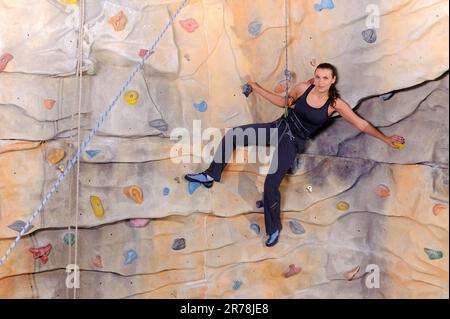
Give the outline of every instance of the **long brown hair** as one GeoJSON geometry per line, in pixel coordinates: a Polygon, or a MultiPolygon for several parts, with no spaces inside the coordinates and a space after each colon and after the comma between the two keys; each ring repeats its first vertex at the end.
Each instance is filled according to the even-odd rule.
{"type": "Polygon", "coordinates": [[[329,97],[327,103],[331,103],[329,104],[334,107],[336,102],[336,98],[340,98],[340,94],[336,86],[338,82],[338,75],[337,68],[333,65],[329,63],[321,63],[316,67],[316,71],[318,69],[327,69],[331,70],[332,74],[332,77],[336,76],[336,81],[330,86],[329,93],[329,97]]]}

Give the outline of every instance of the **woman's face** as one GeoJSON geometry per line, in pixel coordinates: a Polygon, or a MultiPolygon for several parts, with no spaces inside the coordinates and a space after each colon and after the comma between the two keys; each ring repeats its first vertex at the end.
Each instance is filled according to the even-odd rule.
{"type": "Polygon", "coordinates": [[[324,93],[328,92],[328,91],[332,84],[336,82],[336,77],[332,75],[332,71],[329,69],[322,69],[318,68],[315,72],[314,80],[314,84],[316,88],[317,88],[319,92],[324,93]]]}

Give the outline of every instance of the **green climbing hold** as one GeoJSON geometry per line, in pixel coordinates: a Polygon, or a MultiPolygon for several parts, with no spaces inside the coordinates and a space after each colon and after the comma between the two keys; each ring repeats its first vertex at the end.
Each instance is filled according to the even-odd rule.
{"type": "Polygon", "coordinates": [[[75,244],[75,235],[72,233],[67,233],[64,235],[63,242],[64,240],[64,245],[69,246],[69,245],[72,246],[75,244]]]}
{"type": "Polygon", "coordinates": [[[428,248],[424,248],[425,253],[427,254],[429,259],[432,260],[441,259],[443,257],[443,253],[444,252],[435,250],[428,248]]]}

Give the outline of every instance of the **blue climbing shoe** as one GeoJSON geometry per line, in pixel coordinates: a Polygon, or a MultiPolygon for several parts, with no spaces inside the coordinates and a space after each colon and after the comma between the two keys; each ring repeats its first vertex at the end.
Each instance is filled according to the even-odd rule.
{"type": "Polygon", "coordinates": [[[277,231],[270,235],[266,241],[265,244],[267,247],[271,247],[277,244],[279,238],[280,232],[278,229],[277,231]]]}
{"type": "Polygon", "coordinates": [[[200,172],[202,173],[192,174],[187,174],[183,177],[188,181],[193,182],[197,182],[202,184],[203,185],[207,188],[211,188],[213,186],[214,180],[213,178],[208,175],[204,172],[200,172]]]}

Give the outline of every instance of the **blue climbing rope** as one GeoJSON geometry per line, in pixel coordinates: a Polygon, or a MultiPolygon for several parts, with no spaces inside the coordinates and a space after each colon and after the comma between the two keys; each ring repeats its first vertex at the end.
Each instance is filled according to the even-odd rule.
{"type": "Polygon", "coordinates": [[[123,86],[121,90],[113,100],[107,109],[102,114],[94,128],[83,142],[76,155],[74,156],[65,170],[58,178],[39,206],[34,212],[31,217],[21,230],[19,234],[4,255],[0,260],[0,266],[2,266],[16,245],[35,219],[45,206],[47,202],[52,196],[62,181],[77,162],[89,143],[105,119],[136,75],[139,70],[143,68],[145,62],[168,29],[173,23],[179,13],[186,4],[188,0],[184,0],[174,15],[167,24],[135,69],[123,86]]]}

